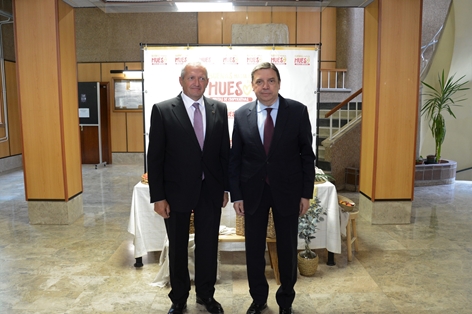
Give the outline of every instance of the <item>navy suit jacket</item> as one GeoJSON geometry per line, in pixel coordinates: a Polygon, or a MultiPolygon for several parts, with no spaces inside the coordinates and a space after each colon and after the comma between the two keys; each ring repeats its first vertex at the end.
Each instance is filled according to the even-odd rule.
{"type": "Polygon", "coordinates": [[[221,208],[224,191],[229,191],[228,169],[229,157],[229,137],[227,107],[224,103],[204,97],[206,120],[206,127],[203,151],[201,150],[191,122],[180,94],[178,96],[154,105],[152,110],[147,159],[148,165],[148,175],[151,203],[166,199],[173,211],[182,212],[190,212],[196,205],[199,198],[203,171],[205,177],[205,181],[210,191],[211,198],[217,208],[221,208]]]}
{"type": "Polygon", "coordinates": [[[315,155],[313,151],[311,127],[307,107],[299,102],[289,99],[285,99],[279,95],[279,105],[273,137],[268,155],[266,155],[257,126],[257,113],[256,102],[251,102],[243,106],[236,111],[234,117],[234,125],[230,158],[230,189],[232,201],[243,200],[245,212],[252,213],[258,208],[264,187],[266,175],[268,176],[274,202],[283,215],[293,214],[298,211],[301,197],[311,199],[313,195],[315,168],[315,155]]]}

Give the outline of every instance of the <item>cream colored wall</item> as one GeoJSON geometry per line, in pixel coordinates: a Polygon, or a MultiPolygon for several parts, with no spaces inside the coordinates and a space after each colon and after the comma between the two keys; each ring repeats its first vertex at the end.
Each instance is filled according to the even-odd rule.
{"type": "MultiPolygon", "coordinates": [[[[445,73],[449,75],[455,75],[456,79],[464,75],[469,82],[467,86],[470,90],[463,92],[457,95],[464,95],[467,100],[459,103],[461,106],[454,107],[453,111],[457,119],[445,114],[447,131],[447,135],[442,147],[442,158],[454,160],[458,163],[457,169],[459,170],[472,167],[472,142],[470,138],[470,131],[472,119],[472,38],[470,35],[470,29],[472,29],[472,21],[469,16],[472,9],[472,1],[468,0],[455,0],[452,5],[451,10],[446,22],[445,27],[438,46],[429,71],[424,81],[430,84],[437,84],[437,75],[444,69],[445,73]]],[[[424,157],[429,154],[434,154],[435,145],[426,120],[422,118],[421,125],[421,131],[419,149],[420,154],[424,157]]],[[[459,180],[472,180],[472,170],[458,173],[456,179],[459,180]]]]}

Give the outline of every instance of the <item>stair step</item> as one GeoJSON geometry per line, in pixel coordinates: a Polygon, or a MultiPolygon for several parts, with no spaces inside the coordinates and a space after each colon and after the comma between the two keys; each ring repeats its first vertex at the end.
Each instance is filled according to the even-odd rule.
{"type": "MultiPolygon", "coordinates": [[[[337,106],[340,103],[338,102],[323,102],[319,103],[319,109],[322,110],[330,110],[337,106]]],[[[347,110],[348,106],[350,110],[355,110],[356,108],[356,103],[354,102],[350,102],[350,103],[342,107],[340,110],[347,110]]],[[[358,102],[357,106],[358,110],[361,110],[362,108],[362,102],[358,102]]]]}
{"type": "MultiPolygon", "coordinates": [[[[339,119],[339,115],[341,115],[341,119],[352,119],[356,117],[355,111],[349,111],[349,112],[345,110],[339,110],[339,111],[335,113],[332,115],[333,121],[339,119]]],[[[320,110],[319,117],[320,120],[324,120],[325,119],[329,121],[330,117],[325,118],[325,115],[330,111],[328,110],[320,110]]]]}
{"type": "MultiPolygon", "coordinates": [[[[332,126],[336,128],[339,128],[339,125],[341,125],[341,127],[348,123],[348,120],[346,119],[340,119],[342,120],[337,119],[333,119],[332,122],[332,126]]],[[[319,119],[318,122],[319,127],[329,127],[330,125],[330,120],[328,119],[319,119]]]]}
{"type": "Polygon", "coordinates": [[[329,128],[325,127],[321,127],[320,125],[318,132],[319,132],[318,134],[318,138],[322,138],[324,139],[329,137],[329,128]]]}
{"type": "Polygon", "coordinates": [[[330,163],[325,161],[317,160],[317,167],[321,169],[326,172],[327,171],[331,171],[331,165],[330,163]]]}
{"type": "Polygon", "coordinates": [[[318,146],[318,150],[317,157],[318,160],[322,160],[324,161],[325,152],[325,148],[322,146],[318,146]]]}

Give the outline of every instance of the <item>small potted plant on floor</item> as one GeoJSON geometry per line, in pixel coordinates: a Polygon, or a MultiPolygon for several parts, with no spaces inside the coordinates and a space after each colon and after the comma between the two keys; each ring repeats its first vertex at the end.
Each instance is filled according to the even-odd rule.
{"type": "Polygon", "coordinates": [[[315,197],[310,201],[309,209],[306,214],[300,217],[298,226],[299,238],[304,239],[305,243],[305,249],[299,253],[297,257],[298,261],[298,267],[301,275],[306,276],[312,276],[316,272],[318,264],[318,257],[316,253],[310,249],[309,245],[312,238],[314,240],[318,222],[325,220],[322,216],[327,214],[320,204],[319,198],[315,197]]]}
{"type": "Polygon", "coordinates": [[[419,156],[416,160],[416,165],[419,165],[424,164],[424,158],[421,156],[419,156]]]}
{"type": "Polygon", "coordinates": [[[421,114],[426,116],[429,121],[429,127],[435,142],[435,155],[431,155],[436,159],[432,162],[428,160],[427,163],[439,163],[441,156],[441,148],[446,135],[446,126],[443,114],[445,112],[449,113],[452,117],[456,118],[451,108],[453,106],[457,106],[456,103],[465,100],[465,98],[456,100],[452,98],[456,92],[468,90],[469,88],[464,87],[469,81],[461,82],[465,75],[455,81],[454,78],[455,74],[446,80],[445,75],[443,70],[441,75],[438,74],[438,87],[434,87],[422,81],[423,85],[428,88],[428,92],[424,94],[427,98],[421,109],[421,114]]]}

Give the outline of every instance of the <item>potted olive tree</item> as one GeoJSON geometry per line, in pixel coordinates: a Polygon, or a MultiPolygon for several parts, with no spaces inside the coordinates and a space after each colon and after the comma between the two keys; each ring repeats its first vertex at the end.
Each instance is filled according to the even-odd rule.
{"type": "Polygon", "coordinates": [[[303,216],[299,217],[299,222],[298,226],[299,238],[304,239],[305,243],[305,249],[299,253],[297,257],[298,261],[298,267],[301,275],[305,276],[309,276],[314,275],[317,269],[318,263],[318,257],[316,253],[310,249],[309,245],[311,240],[315,238],[314,234],[316,233],[317,225],[319,221],[324,221],[323,215],[327,215],[326,210],[323,209],[318,198],[314,197],[310,202],[309,210],[303,216]]]}
{"type": "Polygon", "coordinates": [[[469,81],[462,82],[464,76],[454,81],[454,75],[446,80],[443,69],[442,74],[438,74],[438,86],[434,87],[422,81],[422,84],[429,89],[423,96],[427,97],[421,109],[421,115],[425,115],[429,121],[428,124],[435,142],[435,155],[434,162],[439,163],[441,156],[441,148],[446,135],[446,127],[443,113],[448,112],[452,117],[456,118],[452,110],[451,106],[457,106],[456,102],[464,101],[465,98],[456,100],[452,98],[456,92],[468,90],[469,88],[464,87],[469,81]]]}

